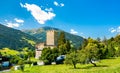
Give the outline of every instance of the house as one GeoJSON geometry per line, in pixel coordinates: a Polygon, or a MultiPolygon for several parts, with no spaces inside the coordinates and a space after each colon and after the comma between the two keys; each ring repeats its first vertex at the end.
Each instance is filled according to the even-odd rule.
{"type": "Polygon", "coordinates": [[[0,70],[8,69],[12,66],[11,65],[9,61],[9,58],[5,57],[1,55],[0,56],[0,70]]]}

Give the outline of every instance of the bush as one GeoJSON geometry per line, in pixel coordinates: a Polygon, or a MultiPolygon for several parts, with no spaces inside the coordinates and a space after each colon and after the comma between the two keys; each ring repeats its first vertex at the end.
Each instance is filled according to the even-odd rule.
{"type": "Polygon", "coordinates": [[[18,65],[23,65],[24,64],[23,60],[19,60],[18,63],[18,65]]]}
{"type": "Polygon", "coordinates": [[[40,57],[42,61],[43,59],[44,64],[46,65],[50,65],[51,63],[54,59],[53,58],[53,54],[51,49],[49,48],[44,48],[42,51],[41,57],[40,57]]]}
{"type": "Polygon", "coordinates": [[[33,61],[33,65],[37,65],[37,64],[36,60],[34,63],[33,61]]]}
{"type": "Polygon", "coordinates": [[[20,65],[20,70],[23,71],[24,71],[24,65],[20,65]]]}
{"type": "Polygon", "coordinates": [[[12,68],[11,66],[11,71],[14,71],[15,69],[14,65],[12,68]]]}
{"type": "Polygon", "coordinates": [[[2,69],[2,65],[0,63],[0,72],[2,69]]]}
{"type": "Polygon", "coordinates": [[[23,71],[24,71],[24,61],[23,60],[19,60],[18,63],[20,66],[20,70],[23,71]]]}
{"type": "Polygon", "coordinates": [[[51,65],[51,62],[48,60],[44,60],[44,64],[47,65],[51,65]]]}

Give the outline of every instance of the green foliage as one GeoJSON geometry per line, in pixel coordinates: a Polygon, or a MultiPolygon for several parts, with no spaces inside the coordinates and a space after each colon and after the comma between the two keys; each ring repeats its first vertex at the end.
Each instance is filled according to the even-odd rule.
{"type": "Polygon", "coordinates": [[[18,61],[18,65],[23,65],[24,64],[24,60],[21,59],[18,61]]]}
{"type": "Polygon", "coordinates": [[[11,71],[14,71],[15,69],[14,65],[13,67],[10,68],[11,71]]]}
{"type": "MultiPolygon", "coordinates": [[[[69,41],[66,41],[66,43],[62,45],[59,46],[59,53],[60,53],[60,55],[64,55],[68,53],[71,51],[71,49],[73,49],[71,46],[70,42],[69,41]]],[[[74,48],[74,49],[76,49],[74,48]]]]}
{"type": "Polygon", "coordinates": [[[30,50],[27,48],[29,47],[25,47],[25,49],[24,47],[20,53],[20,57],[24,59],[25,60],[30,60],[30,57],[34,57],[35,52],[34,54],[35,51],[31,50],[30,50]]]}
{"type": "Polygon", "coordinates": [[[2,69],[2,65],[0,63],[0,72],[2,69]]]}
{"type": "Polygon", "coordinates": [[[99,49],[98,49],[96,44],[90,43],[85,47],[85,49],[87,53],[85,53],[89,55],[88,56],[92,58],[92,57],[96,57],[99,49]]]}
{"type": "Polygon", "coordinates": [[[88,40],[86,39],[84,39],[82,46],[80,44],[81,49],[82,49],[88,44],[88,40]]]}
{"type": "Polygon", "coordinates": [[[65,34],[64,32],[61,32],[59,37],[58,40],[58,47],[66,43],[65,34]]]}
{"type": "MultiPolygon", "coordinates": [[[[120,71],[120,58],[118,57],[119,58],[111,59],[107,59],[101,60],[101,61],[97,63],[97,67],[94,67],[90,64],[84,64],[86,65],[82,64],[77,64],[77,69],[72,69],[74,68],[70,65],[63,65],[65,64],[59,65],[51,65],[43,66],[39,66],[25,67],[24,73],[115,73],[119,73],[120,71]]],[[[22,72],[18,70],[16,71],[9,71],[4,73],[22,73],[24,72],[22,72]]]]}
{"type": "Polygon", "coordinates": [[[53,60],[51,61],[55,61],[58,56],[60,55],[59,50],[58,48],[52,48],[54,49],[50,49],[52,50],[52,55],[51,53],[53,60]]]}
{"type": "Polygon", "coordinates": [[[74,66],[74,68],[76,68],[76,64],[80,62],[79,56],[77,52],[75,52],[75,51],[71,53],[66,55],[65,64],[70,64],[74,66]]]}
{"type": "Polygon", "coordinates": [[[107,43],[109,53],[109,57],[115,57],[120,56],[120,43],[119,45],[120,41],[120,35],[115,36],[117,37],[113,37],[108,40],[107,41],[108,45],[107,43]]]}
{"type": "Polygon", "coordinates": [[[69,40],[67,40],[65,44],[67,52],[69,52],[70,51],[72,47],[71,48],[71,44],[69,40]]]}
{"type": "Polygon", "coordinates": [[[15,56],[11,56],[10,61],[10,63],[14,64],[18,64],[18,61],[21,60],[20,56],[18,55],[13,55],[15,56]]]}
{"type": "Polygon", "coordinates": [[[20,70],[23,71],[24,71],[24,59],[23,61],[22,59],[18,61],[18,65],[20,65],[20,70]]]}
{"type": "Polygon", "coordinates": [[[40,59],[43,60],[44,63],[47,64],[51,64],[52,60],[53,62],[53,56],[52,58],[53,54],[52,56],[52,50],[49,48],[44,48],[42,52],[41,57],[40,59]]]}
{"type": "Polygon", "coordinates": [[[98,36],[96,40],[99,42],[101,42],[101,40],[98,36]]]}
{"type": "Polygon", "coordinates": [[[23,37],[22,38],[22,39],[27,41],[27,42],[33,46],[37,43],[36,42],[32,40],[27,39],[23,37]]]}
{"type": "Polygon", "coordinates": [[[105,55],[104,47],[105,49],[105,45],[101,43],[99,42],[101,41],[93,40],[92,38],[88,38],[87,42],[86,40],[82,48],[82,50],[80,50],[80,55],[84,55],[82,56],[80,56],[81,62],[86,62],[84,61],[88,60],[88,62],[92,63],[95,67],[96,65],[93,61],[103,58],[104,57],[102,57],[104,53],[105,55]]]}
{"type": "Polygon", "coordinates": [[[4,56],[9,56],[14,55],[18,55],[20,53],[18,51],[9,49],[10,48],[4,48],[0,50],[0,51],[3,57],[4,56]]]}
{"type": "Polygon", "coordinates": [[[24,71],[24,65],[20,65],[20,70],[23,71],[24,71]]]}
{"type": "Polygon", "coordinates": [[[57,57],[59,56],[59,50],[56,48],[50,49],[52,48],[44,48],[41,55],[40,59],[43,60],[44,63],[47,64],[51,64],[51,62],[55,62],[57,57]]]}
{"type": "Polygon", "coordinates": [[[67,54],[67,49],[65,45],[66,44],[59,46],[59,51],[60,55],[64,55],[67,54]]]}
{"type": "Polygon", "coordinates": [[[66,41],[65,37],[64,32],[61,32],[58,42],[58,46],[59,44],[58,48],[52,48],[54,49],[48,48],[44,48],[42,51],[41,58],[40,59],[44,61],[45,64],[51,64],[51,62],[55,62],[57,57],[60,55],[64,55],[70,52],[71,46],[70,42],[68,40],[66,41]]]}
{"type": "MultiPolygon", "coordinates": [[[[98,40],[95,40],[91,38],[85,39],[83,44],[81,48],[82,48],[81,51],[86,51],[81,55],[87,55],[84,57],[87,57],[83,59],[83,63],[87,58],[89,61],[90,62],[95,66],[97,65],[91,61],[95,60],[108,58],[115,57],[116,57],[120,56],[120,44],[119,46],[120,40],[120,35],[117,35],[114,39],[113,37],[107,40],[105,37],[102,42],[101,42],[99,38],[96,39],[98,40]]],[[[80,59],[82,59],[81,57],[80,59]]]]}
{"type": "Polygon", "coordinates": [[[19,30],[13,29],[0,24],[0,49],[7,47],[11,49],[20,50],[25,47],[29,47],[31,49],[35,48],[34,47],[34,43],[38,42],[39,40],[40,39],[36,39],[36,38],[24,33],[19,30]]]}
{"type": "Polygon", "coordinates": [[[2,48],[4,49],[0,50],[0,54],[3,56],[8,57],[10,59],[10,63],[14,64],[18,64],[19,60],[23,59],[24,60],[29,61],[27,62],[31,62],[31,61],[30,57],[34,57],[34,51],[28,49],[28,47],[24,48],[23,47],[23,51],[20,51],[12,50],[8,48],[2,48]]]}
{"type": "Polygon", "coordinates": [[[65,33],[63,32],[61,32],[59,37],[58,40],[58,46],[60,55],[64,55],[68,53],[69,52],[71,48],[71,44],[69,40],[66,40],[65,35],[65,33]]]}

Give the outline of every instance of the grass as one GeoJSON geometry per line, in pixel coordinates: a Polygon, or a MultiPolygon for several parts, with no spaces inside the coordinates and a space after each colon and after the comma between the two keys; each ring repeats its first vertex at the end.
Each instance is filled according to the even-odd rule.
{"type": "Polygon", "coordinates": [[[34,41],[27,39],[24,37],[21,38],[27,41],[27,42],[33,46],[36,44],[34,41]]]}
{"type": "Polygon", "coordinates": [[[11,71],[7,73],[120,73],[120,57],[113,59],[108,59],[102,60],[97,63],[97,67],[93,67],[93,65],[92,64],[80,65],[82,64],[77,64],[77,69],[74,69],[73,66],[69,65],[64,65],[66,64],[60,65],[54,65],[40,66],[26,67],[25,66],[25,71],[23,72],[19,70],[15,71],[11,71]]]}
{"type": "Polygon", "coordinates": [[[8,48],[4,48],[0,50],[0,52],[3,56],[6,55],[15,55],[19,54],[19,52],[15,50],[12,50],[8,48]]]}
{"type": "Polygon", "coordinates": [[[32,59],[30,60],[35,62],[36,60],[36,62],[41,60],[37,59],[36,59],[33,57],[29,58],[32,59]]]}

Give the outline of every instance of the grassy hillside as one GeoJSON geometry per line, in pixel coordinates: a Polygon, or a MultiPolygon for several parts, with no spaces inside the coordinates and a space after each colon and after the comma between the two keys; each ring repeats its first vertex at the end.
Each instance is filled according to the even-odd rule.
{"type": "MultiPolygon", "coordinates": [[[[73,67],[68,65],[52,65],[44,66],[40,66],[26,67],[24,73],[119,73],[120,71],[120,57],[118,58],[112,59],[108,59],[102,60],[97,63],[98,66],[96,67],[92,67],[94,66],[90,64],[82,65],[78,64],[77,67],[79,69],[73,69],[73,67]]],[[[7,73],[22,73],[22,72],[18,70],[16,71],[11,71],[7,73]]]]}
{"type": "Polygon", "coordinates": [[[9,55],[7,56],[15,55],[19,54],[19,52],[15,50],[13,50],[6,48],[2,48],[4,49],[0,50],[0,54],[1,52],[2,56],[4,56],[9,55]]]}
{"type": "MultiPolygon", "coordinates": [[[[58,33],[58,37],[59,35],[59,34],[61,31],[64,31],[56,28],[50,27],[41,27],[43,28],[29,30],[24,30],[24,32],[29,34],[35,37],[36,37],[36,38],[41,40],[41,42],[45,42],[46,40],[46,32],[49,30],[56,30],[58,33]]],[[[74,45],[78,47],[79,45],[80,47],[80,43],[81,45],[83,41],[83,37],[76,35],[71,34],[67,32],[65,32],[66,39],[70,39],[68,40],[73,41],[71,42],[75,44],[74,45]]]]}
{"type": "Polygon", "coordinates": [[[8,47],[7,48],[18,50],[24,48],[22,47],[26,47],[33,48],[35,43],[39,41],[39,40],[34,37],[32,37],[32,36],[22,32],[19,30],[13,29],[0,24],[0,49],[8,47]]]}

